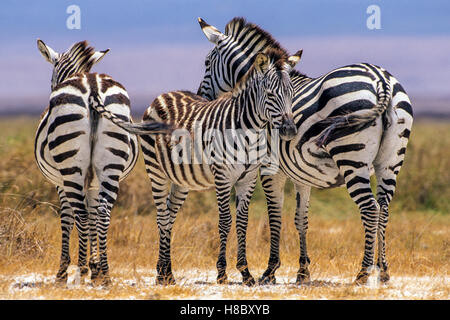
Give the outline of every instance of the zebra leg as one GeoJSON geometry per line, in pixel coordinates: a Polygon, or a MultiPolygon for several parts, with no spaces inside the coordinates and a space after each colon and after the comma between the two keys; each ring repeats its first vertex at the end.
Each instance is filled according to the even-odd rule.
{"type": "Polygon", "coordinates": [[[258,171],[256,169],[254,173],[248,173],[245,180],[239,181],[235,184],[236,196],[236,230],[238,243],[237,262],[236,268],[241,272],[243,279],[243,284],[250,286],[254,285],[255,281],[248,269],[248,265],[246,255],[246,235],[248,223],[248,207],[256,185],[257,175],[258,171]]]}
{"type": "MultiPolygon", "coordinates": [[[[388,265],[386,260],[385,243],[385,232],[388,221],[388,217],[389,196],[384,190],[381,190],[379,188],[382,188],[382,184],[378,185],[378,203],[380,207],[380,214],[378,226],[378,232],[377,236],[378,240],[378,253],[377,266],[380,271],[379,280],[383,283],[389,282],[390,277],[388,271],[388,265]]],[[[395,188],[395,184],[393,185],[388,185],[385,190],[390,190],[387,192],[392,192],[392,196],[394,191],[388,187],[395,188]]]]}
{"type": "Polygon", "coordinates": [[[389,204],[394,195],[396,184],[396,178],[401,166],[396,166],[393,171],[394,166],[389,166],[386,168],[375,167],[375,169],[377,180],[377,199],[380,209],[380,214],[378,224],[378,231],[377,235],[378,249],[377,268],[380,270],[379,279],[382,283],[388,282],[390,278],[388,271],[388,266],[386,258],[386,246],[385,233],[388,221],[389,211],[389,204]]]}
{"type": "Polygon", "coordinates": [[[157,224],[159,232],[159,254],[156,268],[157,268],[156,284],[168,285],[169,284],[175,284],[175,280],[172,273],[171,264],[170,248],[172,224],[172,217],[168,208],[169,181],[166,179],[160,180],[152,179],[152,192],[157,211],[157,224]]]}
{"type": "Polygon", "coordinates": [[[225,284],[227,282],[226,267],[226,251],[227,239],[229,232],[231,228],[232,221],[230,209],[230,199],[231,191],[232,187],[229,182],[225,179],[222,181],[218,181],[217,176],[215,185],[216,195],[217,200],[219,209],[219,229],[220,245],[218,259],[216,264],[218,272],[217,283],[221,284],[225,284]]]}
{"type": "MultiPolygon", "coordinates": [[[[374,167],[377,180],[377,198],[380,209],[380,215],[378,225],[378,251],[377,266],[380,270],[379,279],[382,283],[388,282],[390,278],[388,271],[388,266],[386,258],[386,252],[385,233],[388,221],[389,212],[388,207],[394,195],[396,186],[396,180],[403,163],[412,124],[412,117],[406,112],[401,109],[397,109],[397,112],[390,112],[391,124],[385,131],[383,138],[378,154],[374,161],[374,167]]],[[[400,91],[396,99],[400,98],[405,99],[400,91]]]]}
{"type": "Polygon", "coordinates": [[[99,251],[100,265],[102,285],[108,286],[112,283],[109,275],[109,268],[107,256],[107,235],[110,223],[110,214],[118,195],[119,187],[119,175],[113,174],[107,170],[103,170],[101,174],[97,173],[100,182],[101,180],[98,196],[99,205],[97,209],[97,217],[96,221],[98,241],[99,251]]]}
{"type": "Polygon", "coordinates": [[[97,222],[97,209],[99,205],[98,200],[98,189],[92,189],[94,188],[88,190],[88,198],[89,218],[89,222],[90,252],[89,267],[91,271],[91,281],[96,281],[100,273],[100,265],[98,253],[98,249],[97,222]]]}
{"type": "Polygon", "coordinates": [[[76,173],[71,176],[71,180],[65,180],[63,190],[69,204],[73,212],[75,223],[78,233],[79,252],[78,253],[78,266],[81,276],[88,274],[87,257],[87,251],[89,232],[89,214],[86,203],[86,195],[84,191],[84,176],[83,176],[76,173]]]}
{"type": "Polygon", "coordinates": [[[74,223],[73,212],[64,191],[61,187],[57,186],[56,188],[60,201],[60,213],[62,236],[62,244],[60,266],[56,276],[56,283],[66,283],[68,278],[67,271],[69,265],[71,260],[70,257],[70,235],[73,228],[74,223]]]}
{"type": "Polygon", "coordinates": [[[170,224],[174,225],[178,210],[180,209],[186,199],[188,195],[189,189],[180,186],[175,184],[172,184],[170,193],[167,199],[167,208],[170,213],[170,224]]]}
{"type": "Polygon", "coordinates": [[[263,188],[267,203],[270,232],[270,254],[267,268],[263,274],[259,279],[259,284],[275,284],[276,282],[275,273],[281,264],[279,256],[279,248],[281,225],[281,215],[284,199],[284,187],[286,179],[285,175],[280,170],[277,174],[271,175],[261,175],[262,188],[263,188]]]}
{"type": "Polygon", "coordinates": [[[364,229],[365,237],[365,244],[364,255],[361,269],[358,274],[355,281],[356,284],[365,284],[367,281],[374,264],[374,255],[379,217],[379,206],[372,192],[370,185],[370,172],[368,166],[360,164],[356,165],[353,162],[351,167],[344,166],[340,167],[341,171],[343,167],[347,167],[343,174],[348,192],[353,201],[358,205],[364,229]]]}
{"type": "MultiPolygon", "coordinates": [[[[178,210],[180,209],[187,197],[189,189],[180,186],[172,183],[171,190],[167,198],[166,205],[166,215],[157,217],[161,222],[169,220],[168,222],[164,222],[164,228],[161,224],[160,235],[160,254],[157,266],[158,271],[157,284],[175,284],[175,279],[172,272],[171,265],[170,245],[171,241],[171,234],[173,226],[175,222],[178,210]]],[[[158,226],[160,225],[158,221],[158,226]]]]}
{"type": "Polygon", "coordinates": [[[297,275],[296,283],[300,285],[306,283],[310,281],[310,273],[308,268],[310,263],[310,260],[307,253],[307,249],[306,234],[308,227],[308,212],[310,195],[311,187],[295,184],[296,194],[296,203],[295,224],[296,228],[299,233],[300,247],[299,269],[297,275]]]}

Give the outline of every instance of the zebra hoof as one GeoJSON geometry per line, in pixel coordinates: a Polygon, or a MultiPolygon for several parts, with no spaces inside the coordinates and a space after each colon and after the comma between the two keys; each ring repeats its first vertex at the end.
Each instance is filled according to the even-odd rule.
{"type": "Polygon", "coordinates": [[[95,262],[90,262],[89,265],[89,267],[91,271],[91,281],[93,281],[97,279],[100,275],[101,271],[100,268],[100,264],[98,262],[94,263],[95,262]]]}
{"type": "Polygon", "coordinates": [[[363,285],[367,284],[369,276],[369,274],[367,270],[366,269],[362,269],[358,274],[355,280],[355,284],[358,285],[363,285]]]}
{"type": "Polygon", "coordinates": [[[108,287],[112,284],[111,277],[110,279],[109,275],[106,275],[102,277],[103,279],[102,278],[102,283],[101,283],[103,287],[108,287]]]}
{"type": "Polygon", "coordinates": [[[175,280],[175,279],[172,274],[167,274],[169,275],[158,275],[156,279],[156,284],[159,285],[173,285],[176,283],[175,280]]]}
{"type": "Polygon", "coordinates": [[[64,274],[60,274],[59,271],[57,275],[56,274],[55,284],[56,286],[61,287],[66,286],[67,284],[68,277],[67,272],[64,272],[64,274]]]}
{"type": "Polygon", "coordinates": [[[302,268],[298,271],[296,281],[297,286],[298,285],[302,285],[306,284],[310,282],[310,274],[308,269],[306,268],[302,268]]]}
{"type": "Polygon", "coordinates": [[[219,275],[218,274],[217,280],[217,284],[226,284],[228,283],[227,279],[227,275],[224,273],[219,275]]]}
{"type": "Polygon", "coordinates": [[[86,266],[79,266],[80,274],[81,277],[83,277],[87,275],[89,271],[89,268],[86,266]]]}
{"type": "Polygon", "coordinates": [[[259,285],[275,285],[276,283],[276,279],[274,274],[271,274],[267,275],[263,275],[258,281],[259,285]]]}
{"type": "Polygon", "coordinates": [[[379,281],[383,284],[385,284],[389,282],[390,278],[389,274],[385,271],[380,271],[379,277],[379,281]]]}
{"type": "Polygon", "coordinates": [[[252,276],[250,274],[250,276],[243,279],[243,284],[250,287],[250,286],[254,286],[256,283],[256,282],[252,276]]]}

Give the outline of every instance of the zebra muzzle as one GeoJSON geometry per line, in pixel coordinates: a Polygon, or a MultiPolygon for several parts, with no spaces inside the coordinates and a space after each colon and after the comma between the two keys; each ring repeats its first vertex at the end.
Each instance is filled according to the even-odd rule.
{"type": "Polygon", "coordinates": [[[280,130],[280,137],[284,140],[290,140],[294,138],[296,136],[297,132],[297,128],[292,118],[283,118],[282,125],[281,123],[280,130]]]}

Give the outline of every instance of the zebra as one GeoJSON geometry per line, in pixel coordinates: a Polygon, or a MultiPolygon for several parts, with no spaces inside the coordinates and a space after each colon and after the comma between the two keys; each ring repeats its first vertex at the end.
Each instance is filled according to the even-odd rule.
{"type": "MultiPolygon", "coordinates": [[[[157,211],[157,222],[159,233],[159,254],[156,268],[157,272],[156,283],[166,285],[175,283],[171,265],[170,245],[172,228],[178,211],[187,197],[189,190],[204,190],[214,187],[219,209],[219,224],[220,246],[218,258],[216,265],[218,271],[217,282],[222,284],[227,282],[226,267],[226,244],[232,221],[230,210],[230,195],[234,185],[236,193],[236,226],[238,242],[237,268],[242,274],[243,284],[251,286],[256,283],[249,271],[246,255],[246,232],[248,220],[248,206],[256,184],[258,168],[266,155],[264,152],[255,153],[255,146],[264,145],[264,137],[259,136],[268,124],[279,131],[281,139],[291,139],[296,135],[296,129],[292,119],[291,106],[293,88],[288,74],[300,59],[300,53],[290,56],[279,50],[274,49],[258,54],[253,58],[252,65],[232,91],[211,102],[188,91],[175,91],[159,95],[152,103],[143,116],[143,121],[165,121],[177,127],[171,138],[149,134],[141,135],[141,143],[146,169],[152,185],[152,193],[157,211]],[[238,144],[227,135],[227,130],[234,132],[244,143],[238,144]],[[248,157],[248,161],[236,161],[236,153],[255,156],[248,157]],[[178,149],[179,144],[191,146],[194,142],[198,144],[190,154],[189,148],[178,149]],[[207,150],[197,155],[198,150],[207,150]]],[[[97,111],[108,118],[115,118],[101,106],[97,106],[97,111]]]]}
{"type": "MultiPolygon", "coordinates": [[[[92,280],[101,281],[105,285],[110,284],[109,269],[107,259],[107,235],[110,219],[110,213],[119,191],[119,182],[129,174],[135,165],[139,153],[137,136],[129,133],[109,122],[101,119],[91,106],[100,102],[118,117],[127,123],[131,122],[129,97],[124,87],[106,74],[89,73],[92,66],[100,61],[109,50],[96,51],[85,41],[74,43],[65,53],[58,53],[38,38],[37,46],[44,58],[53,65],[49,105],[42,115],[35,137],[35,157],[38,167],[46,179],[56,186],[61,206],[60,213],[62,236],[62,244],[60,266],[56,276],[56,284],[67,283],[67,269],[70,264],[69,242],[74,220],[79,234],[79,244],[78,269],[81,275],[88,274],[87,259],[87,248],[88,236],[91,243],[89,265],[92,280]]],[[[154,132],[165,132],[167,126],[160,123],[154,123],[154,132]]]]}
{"type": "MultiPolygon", "coordinates": [[[[260,170],[261,181],[267,201],[270,230],[270,255],[267,268],[259,280],[261,284],[276,283],[275,272],[280,267],[279,246],[281,223],[281,213],[284,197],[284,185],[287,177],[294,183],[296,196],[295,226],[299,234],[300,246],[299,269],[297,273],[296,284],[302,284],[310,281],[309,263],[310,259],[307,253],[306,234],[308,227],[308,212],[311,187],[319,188],[346,187],[351,198],[359,208],[365,235],[364,256],[360,270],[355,279],[356,284],[366,283],[374,265],[375,245],[378,240],[378,256],[376,265],[379,270],[379,279],[383,284],[390,280],[386,258],[385,232],[388,220],[388,207],[394,195],[397,177],[403,163],[413,120],[411,103],[402,85],[386,69],[367,63],[359,63],[335,69],[317,78],[311,78],[294,69],[289,73],[295,90],[292,111],[298,132],[295,139],[279,142],[280,170],[274,173],[262,166],[260,170]],[[374,171],[376,178],[377,201],[370,187],[370,178],[374,171]]],[[[200,27],[207,37],[215,46],[205,58],[205,75],[199,87],[197,94],[211,100],[231,90],[248,68],[254,55],[258,52],[275,48],[285,51],[268,32],[240,17],[235,17],[227,24],[224,33],[199,18],[200,27]]]]}

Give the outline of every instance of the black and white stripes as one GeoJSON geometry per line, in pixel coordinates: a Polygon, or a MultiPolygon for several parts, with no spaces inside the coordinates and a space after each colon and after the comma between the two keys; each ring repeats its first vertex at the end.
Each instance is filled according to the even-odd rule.
{"type": "MultiPolygon", "coordinates": [[[[155,99],[144,115],[146,121],[167,121],[179,129],[170,136],[141,135],[141,144],[147,172],[152,182],[152,192],[157,211],[157,221],[160,239],[160,247],[157,265],[157,283],[166,284],[175,282],[171,268],[170,244],[172,228],[178,210],[182,205],[190,190],[201,190],[215,188],[219,209],[219,222],[220,248],[217,263],[218,274],[217,281],[223,284],[226,280],[226,244],[231,225],[230,198],[232,187],[236,190],[237,205],[236,224],[239,247],[237,261],[237,268],[242,274],[244,283],[250,285],[255,282],[248,269],[246,257],[246,237],[248,205],[255,187],[258,169],[264,156],[252,158],[245,161],[235,156],[239,153],[246,155],[252,154],[266,126],[279,130],[283,139],[291,139],[295,134],[290,105],[293,95],[293,89],[289,76],[289,72],[300,57],[296,56],[289,57],[279,50],[269,50],[254,57],[251,67],[232,92],[210,102],[190,92],[178,91],[163,94],[155,99]],[[253,141],[252,134],[257,138],[253,141]],[[184,145],[189,147],[177,148],[184,145]]],[[[109,113],[98,107],[97,111],[114,120],[109,113]]],[[[131,125],[139,129],[145,127],[144,123],[131,125]]]]}
{"type": "Polygon", "coordinates": [[[67,279],[67,268],[70,262],[69,249],[69,241],[74,219],[79,235],[79,255],[78,265],[82,274],[87,274],[87,247],[89,238],[91,251],[89,264],[92,274],[92,279],[102,279],[104,284],[109,284],[106,241],[110,218],[110,212],[119,192],[119,181],[125,178],[133,168],[136,162],[138,153],[138,141],[136,136],[127,132],[109,121],[100,117],[92,107],[93,102],[103,101],[102,105],[124,122],[131,122],[129,98],[125,88],[110,77],[103,74],[89,73],[91,66],[102,58],[107,51],[97,52],[84,41],[75,44],[64,53],[60,55],[38,39],[38,47],[43,56],[54,66],[49,106],[44,113],[37,130],[35,141],[35,155],[38,166],[45,177],[56,186],[61,204],[62,250],[60,268],[57,275],[57,281],[64,283],[67,279]]]}
{"type": "MultiPolygon", "coordinates": [[[[275,271],[280,265],[279,244],[283,195],[280,191],[287,176],[293,181],[296,187],[297,207],[295,221],[301,242],[300,267],[297,277],[297,283],[309,281],[309,258],[306,252],[307,213],[311,187],[327,188],[345,185],[351,197],[359,207],[365,231],[365,248],[361,271],[357,276],[357,284],[367,281],[368,271],[373,264],[376,237],[378,237],[378,258],[377,265],[381,270],[381,281],[389,280],[385,255],[385,231],[388,214],[388,205],[394,195],[396,178],[402,164],[412,124],[412,108],[408,97],[399,82],[383,68],[366,63],[360,63],[339,68],[315,79],[308,77],[295,70],[290,73],[295,92],[292,104],[292,111],[298,132],[295,139],[279,142],[280,171],[275,174],[261,167],[262,184],[267,198],[271,235],[271,248],[268,266],[261,279],[261,283],[275,282],[275,271]],[[377,179],[377,200],[373,194],[370,187],[370,176],[374,171],[377,179]]],[[[252,23],[248,23],[242,18],[236,18],[227,24],[224,34],[200,19],[200,25],[203,31],[207,30],[209,37],[220,40],[206,58],[206,71],[197,93],[209,99],[213,99],[234,87],[257,52],[274,48],[284,50],[268,33],[252,23]]]]}

